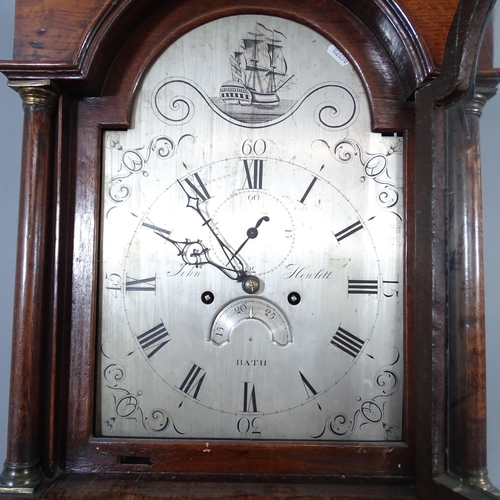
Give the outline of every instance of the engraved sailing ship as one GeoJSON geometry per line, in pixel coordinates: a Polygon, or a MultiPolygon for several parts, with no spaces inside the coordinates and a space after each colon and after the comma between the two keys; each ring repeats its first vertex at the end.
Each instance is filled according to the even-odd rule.
{"type": "Polygon", "coordinates": [[[297,50],[292,55],[292,65],[299,74],[290,74],[285,54],[285,44],[289,49],[289,43],[284,33],[275,29],[270,29],[258,21],[252,29],[253,23],[243,31],[247,34],[241,38],[237,50],[231,51],[231,46],[226,53],[219,52],[222,61],[217,57],[217,66],[226,68],[227,73],[231,72],[231,80],[225,81],[220,87],[216,84],[207,88],[199,80],[199,75],[194,74],[189,78],[178,75],[169,77],[159,83],[153,91],[151,99],[154,113],[160,121],[173,125],[182,125],[188,123],[202,104],[199,98],[219,117],[235,125],[248,128],[261,128],[275,125],[289,118],[307,101],[318,125],[329,130],[341,130],[347,128],[357,118],[358,106],[356,95],[347,87],[337,82],[320,82],[307,89],[307,83],[310,79],[308,74],[299,73],[308,71],[298,61],[297,50]]]}
{"type": "Polygon", "coordinates": [[[282,32],[266,28],[263,24],[257,22],[254,30],[248,32],[246,37],[241,40],[241,45],[230,57],[232,79],[222,84],[219,95],[221,99],[225,104],[245,106],[253,106],[259,108],[270,109],[280,105],[280,98],[278,92],[294,75],[289,76],[286,60],[283,53],[283,40],[287,38],[282,32]]]}

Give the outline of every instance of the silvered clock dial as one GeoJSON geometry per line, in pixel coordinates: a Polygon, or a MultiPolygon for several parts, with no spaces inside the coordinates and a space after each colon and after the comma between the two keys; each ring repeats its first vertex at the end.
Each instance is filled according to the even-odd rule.
{"type": "Polygon", "coordinates": [[[354,68],[338,48],[307,27],[281,18],[251,15],[224,18],[199,27],[180,38],[154,63],[137,92],[132,127],[126,131],[108,131],[104,134],[100,306],[98,380],[95,423],[97,435],[126,437],[392,441],[403,439],[403,261],[402,138],[371,133],[368,100],[354,68]]]}

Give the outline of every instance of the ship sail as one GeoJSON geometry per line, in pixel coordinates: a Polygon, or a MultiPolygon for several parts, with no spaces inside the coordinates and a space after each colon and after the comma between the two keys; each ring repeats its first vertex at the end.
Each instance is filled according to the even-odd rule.
{"type": "MultiPolygon", "coordinates": [[[[240,50],[235,51],[230,57],[231,70],[233,81],[244,86],[251,95],[251,102],[246,104],[260,105],[265,107],[276,106],[280,101],[277,91],[294,76],[287,76],[287,64],[283,52],[283,40],[287,36],[276,30],[271,30],[260,23],[256,23],[255,29],[247,34],[241,41],[242,45],[240,50]]],[[[229,90],[230,84],[225,91],[221,91],[221,97],[227,101],[234,98],[229,90]]],[[[243,104],[240,97],[238,103],[243,104]]]]}
{"type": "Polygon", "coordinates": [[[268,50],[270,61],[270,68],[274,69],[274,73],[281,76],[285,76],[287,71],[287,64],[282,51],[283,47],[280,45],[268,43],[268,50]]]}
{"type": "Polygon", "coordinates": [[[244,74],[241,67],[241,58],[242,52],[235,51],[234,54],[230,58],[232,76],[233,80],[242,83],[246,84],[245,77],[244,79],[244,74]]]}

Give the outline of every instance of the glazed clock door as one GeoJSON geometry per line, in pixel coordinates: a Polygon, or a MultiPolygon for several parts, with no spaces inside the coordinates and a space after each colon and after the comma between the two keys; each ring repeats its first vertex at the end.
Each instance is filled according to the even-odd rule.
{"type": "Polygon", "coordinates": [[[152,64],[137,93],[130,130],[107,130],[103,136],[103,185],[101,215],[100,295],[95,433],[101,437],[173,439],[177,438],[334,441],[403,441],[403,293],[404,285],[403,141],[400,136],[372,133],[367,94],[354,67],[338,48],[314,31],[290,20],[260,15],[243,15],[220,19],[198,27],[178,39],[152,64]]]}

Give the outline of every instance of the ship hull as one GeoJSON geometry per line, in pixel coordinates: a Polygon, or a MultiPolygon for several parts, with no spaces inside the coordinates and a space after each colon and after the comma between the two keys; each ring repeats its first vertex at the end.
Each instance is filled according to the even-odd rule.
{"type": "Polygon", "coordinates": [[[244,106],[252,105],[252,94],[244,85],[239,82],[234,81],[225,82],[221,87],[219,93],[221,100],[227,104],[236,104],[244,106]]]}
{"type": "Polygon", "coordinates": [[[265,108],[272,108],[276,106],[280,103],[280,99],[276,92],[259,92],[244,86],[241,82],[231,81],[225,83],[221,86],[219,94],[222,101],[227,104],[235,104],[245,106],[253,105],[253,106],[265,108]]]}
{"type": "Polygon", "coordinates": [[[276,106],[280,103],[280,99],[276,92],[267,93],[259,92],[249,89],[252,97],[252,104],[256,106],[272,107],[276,106]]]}

